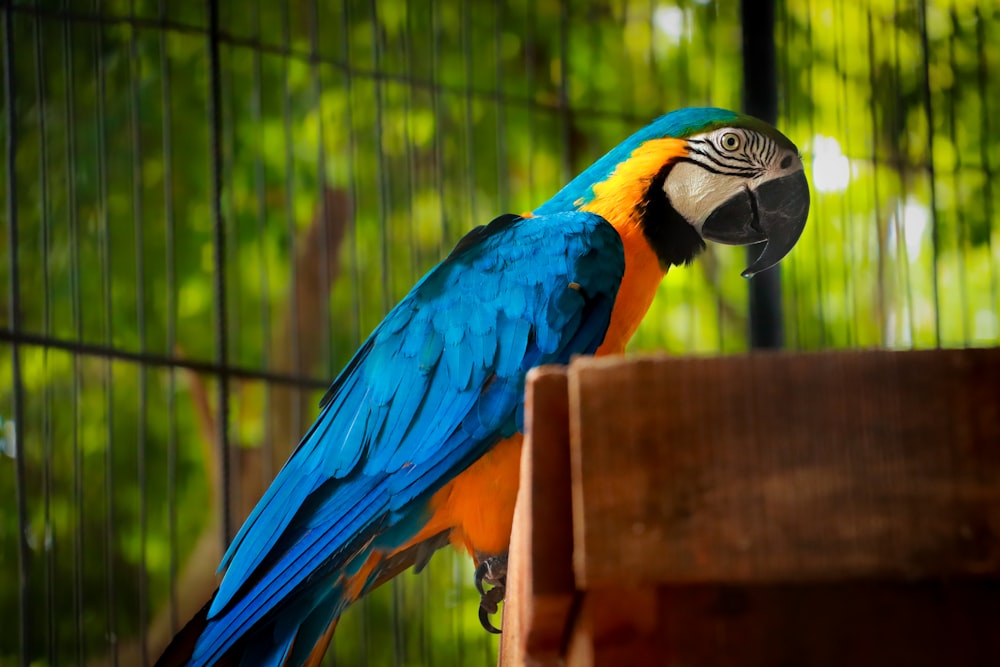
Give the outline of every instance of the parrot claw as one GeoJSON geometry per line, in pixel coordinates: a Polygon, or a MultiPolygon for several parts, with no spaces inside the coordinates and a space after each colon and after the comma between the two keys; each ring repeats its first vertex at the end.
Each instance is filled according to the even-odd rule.
{"type": "Polygon", "coordinates": [[[498,586],[491,589],[482,596],[481,604],[479,610],[479,619],[483,628],[487,631],[493,634],[501,634],[502,631],[491,623],[490,615],[497,612],[499,603],[503,600],[504,592],[503,587],[498,586]],[[496,595],[492,594],[499,593],[496,595]]]}
{"type": "Polygon", "coordinates": [[[499,611],[499,604],[504,600],[507,568],[507,554],[493,556],[483,559],[476,568],[475,581],[476,588],[481,596],[479,619],[484,629],[493,634],[500,634],[501,630],[494,626],[489,617],[499,611]],[[485,588],[484,583],[489,584],[491,588],[485,588]]]}

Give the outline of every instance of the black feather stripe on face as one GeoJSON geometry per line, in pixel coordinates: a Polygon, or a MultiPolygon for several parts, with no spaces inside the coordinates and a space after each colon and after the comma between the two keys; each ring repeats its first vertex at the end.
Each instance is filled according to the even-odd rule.
{"type": "Polygon", "coordinates": [[[664,190],[664,183],[674,164],[672,162],[665,165],[653,179],[638,207],[640,218],[640,225],[647,240],[657,256],[663,268],[688,264],[701,252],[705,249],[705,242],[694,228],[673,206],[664,190]]]}

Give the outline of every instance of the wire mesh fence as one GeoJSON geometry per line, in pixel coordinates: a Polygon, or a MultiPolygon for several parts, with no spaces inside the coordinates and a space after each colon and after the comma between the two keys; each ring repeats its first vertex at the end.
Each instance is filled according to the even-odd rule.
{"type": "MultiPolygon", "coordinates": [[[[483,4],[472,0],[118,1],[3,2],[3,163],[0,316],[0,491],[8,509],[0,520],[0,616],[9,620],[0,636],[0,664],[142,664],[209,597],[223,547],[314,416],[321,391],[395,301],[469,229],[503,212],[531,210],[629,132],[667,110],[692,105],[740,106],[742,61],[739,4],[725,1],[518,0],[483,4]]],[[[1000,106],[1000,9],[987,1],[811,0],[777,5],[779,126],[802,150],[814,190],[812,219],[798,248],[782,265],[786,341],[795,349],[995,345],[1000,337],[1000,238],[995,115],[1000,106]]],[[[338,664],[495,664],[496,642],[479,628],[470,564],[442,551],[420,577],[404,576],[347,615],[327,658],[338,664]]],[[[684,353],[730,353],[747,350],[747,286],[739,277],[743,252],[716,247],[691,267],[671,272],[632,347],[684,353]]]]}

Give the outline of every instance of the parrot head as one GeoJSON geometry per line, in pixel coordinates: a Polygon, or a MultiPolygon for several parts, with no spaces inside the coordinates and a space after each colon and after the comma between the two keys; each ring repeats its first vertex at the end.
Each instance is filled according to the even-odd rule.
{"type": "Polygon", "coordinates": [[[664,115],[628,138],[578,176],[535,214],[574,209],[591,211],[603,216],[624,236],[641,233],[658,258],[661,268],[688,263],[705,247],[705,240],[732,245],[764,244],[760,255],[742,274],[748,278],[775,265],[793,248],[803,231],[809,208],[809,189],[798,150],[792,142],[771,125],[752,117],[717,108],[686,108],[664,115]]]}

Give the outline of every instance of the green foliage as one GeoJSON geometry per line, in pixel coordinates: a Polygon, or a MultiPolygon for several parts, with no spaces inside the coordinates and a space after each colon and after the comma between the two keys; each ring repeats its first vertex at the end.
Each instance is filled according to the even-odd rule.
{"type": "MultiPolygon", "coordinates": [[[[353,197],[355,216],[339,257],[340,273],[321,319],[328,334],[314,376],[331,378],[391,305],[468,230],[501,212],[530,210],[555,192],[567,179],[655,115],[685,105],[739,106],[741,67],[738,3],[718,0],[472,3],[413,0],[266,3],[220,0],[220,202],[225,234],[224,267],[215,266],[209,19],[203,1],[103,0],[96,11],[89,2],[37,0],[3,10],[14,37],[6,53],[13,75],[14,99],[3,98],[3,113],[12,115],[16,156],[13,191],[0,190],[5,230],[15,222],[6,214],[16,195],[17,249],[0,238],[0,282],[13,281],[12,252],[18,257],[19,331],[140,353],[214,360],[218,344],[216,271],[223,270],[227,361],[247,369],[273,369],[271,351],[298,269],[292,260],[315,216],[324,186],[343,189],[353,197]]],[[[801,244],[783,264],[788,340],[794,348],[996,344],[1000,334],[1000,240],[994,218],[1000,207],[1000,187],[991,182],[999,151],[996,125],[999,10],[971,0],[911,4],[878,0],[816,0],[779,6],[778,41],[782,130],[800,145],[815,186],[813,212],[801,244]]],[[[29,655],[35,664],[90,662],[137,634],[170,599],[171,582],[206,523],[211,494],[192,392],[186,374],[26,345],[20,347],[24,423],[18,425],[28,523],[31,608],[29,655]]],[[[479,630],[468,563],[438,555],[425,574],[384,587],[344,619],[334,649],[338,664],[462,665],[494,662],[495,642],[479,630]]],[[[684,353],[730,353],[747,349],[743,250],[717,247],[691,268],[671,272],[632,347],[684,353]]],[[[18,619],[17,515],[11,509],[0,522],[0,615],[18,619]]],[[[242,445],[259,445],[263,410],[240,409],[235,396],[230,431],[242,445]]],[[[14,412],[12,350],[0,345],[0,417],[14,412]]],[[[12,509],[16,495],[13,458],[0,459],[0,492],[12,509]]],[[[0,665],[16,661],[17,632],[0,634],[0,665]]],[[[0,328],[13,329],[9,289],[0,292],[0,328]]]]}
{"type": "Polygon", "coordinates": [[[783,129],[797,139],[813,169],[814,199],[812,217],[801,244],[785,266],[790,338],[794,346],[804,348],[873,346],[912,347],[995,345],[1000,337],[996,211],[1000,193],[991,180],[1000,145],[989,115],[1000,105],[1000,91],[988,74],[1000,58],[1000,50],[987,39],[1000,25],[998,9],[964,2],[919,4],[878,2],[786,3],[779,49],[803,56],[785,63],[783,129]],[[838,170],[850,181],[836,185],[838,170]],[[921,27],[926,26],[926,50],[921,37],[921,27]]]}

